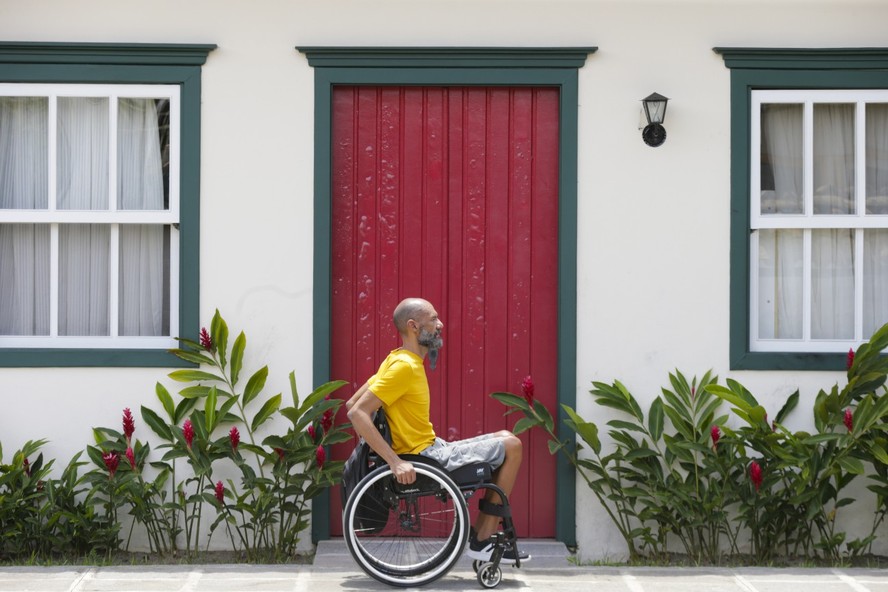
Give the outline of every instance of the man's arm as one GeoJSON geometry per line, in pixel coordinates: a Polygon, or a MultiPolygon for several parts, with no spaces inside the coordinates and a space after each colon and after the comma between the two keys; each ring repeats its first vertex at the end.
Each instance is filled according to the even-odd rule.
{"type": "MultiPolygon", "coordinates": [[[[364,383],[346,402],[345,405],[347,412],[351,410],[354,405],[357,401],[363,394],[369,390],[369,381],[364,383]]],[[[381,400],[380,403],[381,406],[381,400]]]]}
{"type": "Polygon", "coordinates": [[[376,428],[372,421],[373,413],[382,406],[382,401],[369,389],[369,385],[365,384],[346,404],[348,410],[347,415],[355,430],[367,443],[390,467],[394,476],[399,483],[408,484],[415,480],[415,471],[413,465],[397,456],[391,447],[376,428]]]}

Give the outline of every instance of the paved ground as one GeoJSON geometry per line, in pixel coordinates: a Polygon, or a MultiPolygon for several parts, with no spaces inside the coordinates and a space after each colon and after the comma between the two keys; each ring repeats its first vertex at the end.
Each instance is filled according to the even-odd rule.
{"type": "MultiPolygon", "coordinates": [[[[369,578],[358,569],[340,541],[320,544],[315,565],[211,565],[132,567],[0,567],[0,592],[306,592],[394,590],[369,578]]],[[[503,580],[496,590],[533,592],[888,592],[888,570],[864,569],[666,568],[578,567],[567,561],[567,552],[562,545],[550,542],[530,542],[522,546],[534,555],[534,560],[521,569],[505,568],[503,580]]],[[[423,588],[423,592],[481,590],[467,560],[442,579],[423,588]]]]}

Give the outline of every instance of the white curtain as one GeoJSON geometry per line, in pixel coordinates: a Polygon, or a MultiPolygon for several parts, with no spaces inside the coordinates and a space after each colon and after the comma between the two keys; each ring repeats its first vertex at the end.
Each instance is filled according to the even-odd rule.
{"type": "MultiPolygon", "coordinates": [[[[811,336],[815,339],[854,339],[855,298],[854,273],[854,230],[812,230],[812,278],[811,295],[812,303],[811,336]]],[[[815,215],[841,215],[854,214],[854,127],[855,105],[839,104],[819,104],[814,106],[813,155],[813,206],[815,215]]]]}
{"type": "MultiPolygon", "coordinates": [[[[761,230],[759,234],[759,337],[766,339],[800,339],[803,334],[802,302],[803,288],[803,236],[800,230],[761,230]]],[[[803,212],[803,118],[802,106],[797,104],[775,104],[762,106],[762,178],[766,178],[765,171],[770,171],[774,187],[762,187],[761,208],[763,214],[795,214],[803,212]]]]}
{"type": "MultiPolygon", "coordinates": [[[[57,162],[57,207],[61,210],[108,210],[109,124],[109,100],[105,98],[71,98],[63,97],[58,99],[57,162]]],[[[110,234],[108,225],[61,225],[59,229],[59,287],[58,334],[66,336],[104,336],[110,333],[108,292],[110,283],[108,261],[110,234]]]]}
{"type": "MultiPolygon", "coordinates": [[[[866,230],[864,242],[863,313],[863,335],[868,336],[888,321],[888,230],[866,230]]],[[[866,191],[866,210],[868,214],[888,215],[888,104],[872,104],[867,106],[866,117],[866,153],[865,157],[867,174],[866,191]]]]}
{"type": "MultiPolygon", "coordinates": [[[[0,224],[0,335],[48,335],[50,319],[49,279],[50,269],[50,233],[48,225],[21,224],[0,224]]],[[[47,134],[48,101],[44,98],[18,97],[0,97],[0,209],[46,209],[48,202],[48,161],[47,134]]]]}
{"type": "MultiPolygon", "coordinates": [[[[119,261],[110,261],[112,226],[100,224],[59,224],[58,335],[99,336],[110,334],[110,264],[118,265],[119,335],[161,335],[169,329],[163,326],[163,312],[169,301],[165,298],[164,229],[162,225],[119,225],[119,261]]],[[[109,100],[105,98],[62,98],[58,99],[57,138],[57,209],[62,210],[109,210],[109,100]]],[[[47,225],[0,225],[0,316],[0,335],[49,335],[49,229],[47,225]]],[[[1,98],[0,111],[0,208],[46,209],[47,205],[47,98],[1,98]]],[[[160,210],[164,208],[163,172],[156,105],[153,99],[120,99],[118,107],[117,160],[117,208],[123,210],[160,210]]]]}
{"type": "MultiPolygon", "coordinates": [[[[864,232],[863,286],[863,330],[865,338],[888,320],[888,231],[881,230],[811,229],[811,338],[816,339],[853,339],[855,330],[855,232],[864,232]]],[[[759,234],[759,303],[759,338],[797,339],[802,337],[802,312],[803,230],[761,230],[759,234]]],[[[814,215],[855,215],[854,134],[854,105],[820,104],[814,107],[813,166],[814,215]]],[[[774,188],[762,186],[762,213],[802,213],[802,163],[803,149],[801,105],[765,105],[762,110],[762,151],[763,171],[770,169],[774,188]]],[[[867,110],[867,213],[888,213],[888,107],[881,105],[867,110]]]]}
{"type": "MultiPolygon", "coordinates": [[[[166,329],[163,324],[163,312],[166,307],[164,285],[165,264],[164,255],[164,227],[159,225],[122,225],[120,229],[119,294],[119,335],[162,335],[166,329]]],[[[154,100],[121,99],[118,108],[118,208],[122,210],[164,210],[164,194],[161,149],[158,132],[158,116],[154,100]]]]}

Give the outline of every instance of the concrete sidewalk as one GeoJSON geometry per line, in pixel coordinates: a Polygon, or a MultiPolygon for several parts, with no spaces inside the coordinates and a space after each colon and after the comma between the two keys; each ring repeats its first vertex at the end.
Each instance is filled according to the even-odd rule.
{"type": "MultiPolygon", "coordinates": [[[[0,592],[305,592],[395,590],[370,578],[359,570],[340,541],[321,543],[314,565],[229,565],[70,567],[0,567],[0,592]]],[[[520,590],[524,592],[872,592],[888,592],[888,570],[870,569],[746,568],[660,568],[578,567],[567,560],[568,554],[563,545],[549,541],[528,541],[522,547],[534,555],[534,560],[521,569],[504,567],[503,579],[497,590],[520,590]]],[[[423,592],[481,590],[468,561],[462,561],[455,569],[436,582],[422,588],[423,592]]]]}

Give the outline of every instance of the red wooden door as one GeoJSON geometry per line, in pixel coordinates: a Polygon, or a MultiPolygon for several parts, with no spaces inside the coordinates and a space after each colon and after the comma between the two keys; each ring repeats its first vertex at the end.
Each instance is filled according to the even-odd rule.
{"type": "MultiPolygon", "coordinates": [[[[558,155],[559,96],[557,88],[451,87],[357,87],[334,88],[332,132],[332,378],[352,381],[340,396],[347,397],[364,383],[389,351],[401,345],[390,314],[403,297],[420,296],[432,301],[444,324],[444,345],[435,371],[430,371],[431,415],[437,435],[446,439],[459,439],[510,427],[518,416],[503,417],[504,407],[487,395],[500,389],[520,394],[520,381],[530,373],[536,384],[536,395],[553,410],[556,406],[558,155]]],[[[519,537],[555,537],[555,468],[542,433],[524,433],[525,460],[512,497],[519,537]]],[[[331,533],[341,534],[341,506],[338,489],[331,498],[331,533]]],[[[345,458],[353,445],[347,444],[334,451],[335,458],[345,458]]]]}

